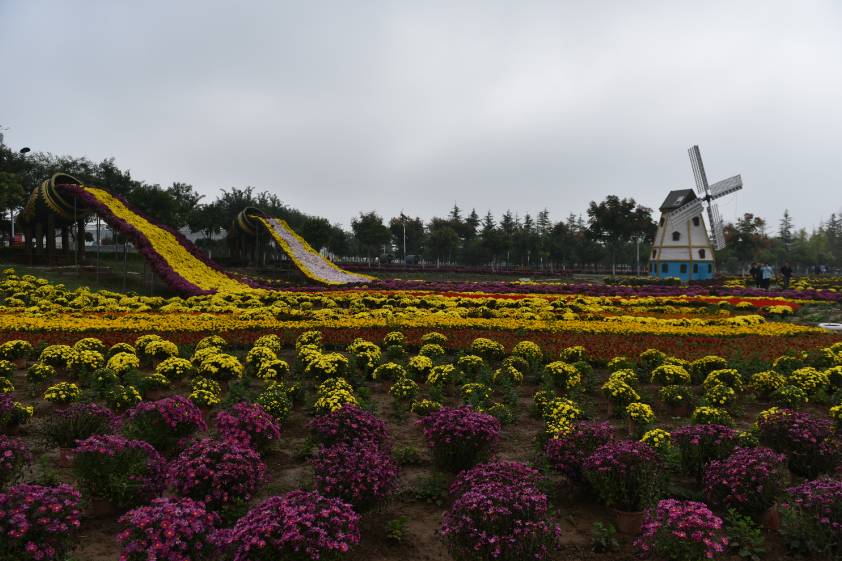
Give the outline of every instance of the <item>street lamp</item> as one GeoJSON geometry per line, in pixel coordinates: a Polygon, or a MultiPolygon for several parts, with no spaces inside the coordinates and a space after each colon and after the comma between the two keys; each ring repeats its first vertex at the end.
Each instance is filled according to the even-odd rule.
{"type": "Polygon", "coordinates": [[[639,276],[641,275],[640,266],[640,253],[639,251],[640,243],[645,239],[643,235],[639,234],[634,237],[636,244],[636,275],[639,276]]]}

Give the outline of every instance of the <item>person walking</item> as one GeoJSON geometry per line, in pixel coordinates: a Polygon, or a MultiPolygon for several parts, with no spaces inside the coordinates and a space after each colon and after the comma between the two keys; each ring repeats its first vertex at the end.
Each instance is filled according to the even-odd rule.
{"type": "Polygon", "coordinates": [[[785,262],[781,268],[780,267],[780,272],[782,276],[783,280],[783,288],[787,289],[789,285],[793,272],[793,270],[789,262],[785,262]]]}
{"type": "Polygon", "coordinates": [[[752,262],[751,266],[749,270],[749,274],[751,275],[755,288],[760,288],[761,284],[761,272],[759,264],[756,262],[752,262]]]}
{"type": "Polygon", "coordinates": [[[764,290],[769,290],[771,282],[773,276],[773,272],[772,268],[769,264],[763,263],[760,268],[761,272],[761,285],[764,290]]]}

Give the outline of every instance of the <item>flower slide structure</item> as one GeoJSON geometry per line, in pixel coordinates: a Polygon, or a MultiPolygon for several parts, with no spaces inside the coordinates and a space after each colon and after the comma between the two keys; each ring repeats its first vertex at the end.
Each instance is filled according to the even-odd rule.
{"type": "Polygon", "coordinates": [[[347,271],[339,267],[322,255],[288,225],[283,219],[270,217],[257,208],[249,207],[239,213],[235,219],[228,235],[241,241],[260,237],[260,232],[265,232],[269,236],[263,239],[271,239],[276,245],[308,279],[323,285],[336,286],[371,282],[374,278],[366,275],[347,271]]]}
{"type": "MultiPolygon", "coordinates": [[[[53,224],[80,223],[93,212],[98,215],[116,231],[128,238],[150,265],[155,274],[174,290],[189,295],[197,295],[217,293],[242,293],[268,288],[253,280],[232,275],[207,257],[202,251],[176,230],[145,217],[123,198],[104,189],[87,185],[67,174],[56,174],[34,190],[18,220],[22,226],[27,227],[40,222],[38,229],[30,228],[40,233],[42,224],[48,224],[46,235],[49,241],[53,224]]],[[[281,239],[290,241],[279,244],[308,278],[326,284],[343,284],[368,281],[369,277],[346,273],[323,258],[286,226],[281,239]]]]}

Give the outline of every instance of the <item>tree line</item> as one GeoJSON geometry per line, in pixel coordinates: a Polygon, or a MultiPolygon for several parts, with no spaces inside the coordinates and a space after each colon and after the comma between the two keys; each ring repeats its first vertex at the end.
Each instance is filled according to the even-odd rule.
{"type": "MultiPolygon", "coordinates": [[[[3,237],[8,238],[10,213],[18,211],[34,187],[57,171],[67,173],[93,185],[102,186],[122,196],[151,219],[178,228],[188,228],[200,237],[198,244],[214,250],[214,256],[224,252],[224,245],[218,238],[243,208],[251,205],[283,219],[315,248],[324,248],[337,257],[379,260],[421,261],[472,266],[519,267],[549,270],[623,265],[635,267],[638,253],[644,266],[657,228],[652,210],[631,199],[612,195],[599,202],[593,200],[583,214],[570,213],[557,221],[546,208],[522,215],[508,211],[497,217],[490,212],[480,215],[474,207],[469,212],[454,204],[447,215],[426,220],[405,214],[385,218],[374,211],[362,212],[352,219],[350,232],[323,217],[307,214],[284,203],[276,194],[247,187],[222,188],[212,201],[197,192],[192,185],[180,181],[164,186],[133,178],[129,170],[120,169],[112,158],[97,162],[82,158],[39,152],[24,155],[0,144],[0,206],[3,210],[3,237]]],[[[770,233],[765,220],[749,213],[724,229],[729,246],[717,254],[720,269],[739,270],[754,259],[775,263],[788,261],[797,266],[824,265],[842,267],[842,218],[834,214],[814,232],[796,226],[786,210],[775,232],[770,233]]]]}

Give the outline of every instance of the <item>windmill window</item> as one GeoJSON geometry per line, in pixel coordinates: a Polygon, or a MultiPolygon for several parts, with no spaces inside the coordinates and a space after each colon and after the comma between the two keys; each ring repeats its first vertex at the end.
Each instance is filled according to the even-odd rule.
{"type": "Polygon", "coordinates": [[[679,241],[681,236],[680,232],[676,231],[675,230],[672,234],[672,240],[675,241],[679,241]]]}
{"type": "Polygon", "coordinates": [[[668,271],[668,265],[669,264],[666,263],[662,264],[661,270],[663,273],[667,273],[668,271]]]}
{"type": "Polygon", "coordinates": [[[680,273],[684,274],[685,273],[687,272],[687,264],[681,264],[680,267],[680,273]]]}
{"type": "Polygon", "coordinates": [[[698,227],[700,225],[700,221],[699,217],[693,217],[692,221],[694,226],[698,227]]]}
{"type": "Polygon", "coordinates": [[[704,259],[706,256],[706,250],[704,249],[699,249],[698,252],[700,258],[704,259]]]}
{"type": "Polygon", "coordinates": [[[652,273],[656,273],[657,272],[657,268],[656,264],[652,263],[651,266],[651,271],[652,273]]]}
{"type": "Polygon", "coordinates": [[[711,273],[712,273],[712,264],[708,264],[707,269],[709,270],[706,272],[711,273]]]}
{"type": "Polygon", "coordinates": [[[699,272],[699,268],[698,264],[694,264],[693,267],[693,271],[694,273],[698,273],[699,272]]]}

